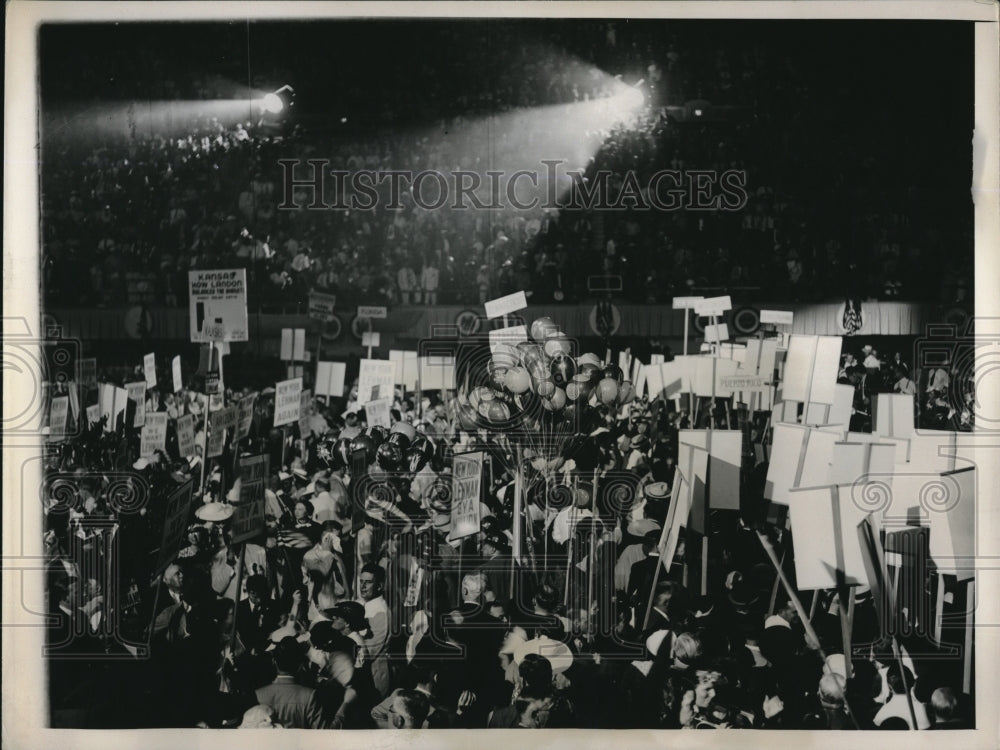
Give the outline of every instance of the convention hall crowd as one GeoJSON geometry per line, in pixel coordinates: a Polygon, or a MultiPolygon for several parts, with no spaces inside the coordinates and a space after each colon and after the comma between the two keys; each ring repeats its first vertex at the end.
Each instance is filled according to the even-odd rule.
{"type": "MultiPolygon", "coordinates": [[[[241,386],[207,396],[206,370],[184,361],[184,386],[171,391],[171,342],[155,344],[155,376],[113,358],[98,361],[94,381],[52,388],[69,403],[45,451],[44,508],[51,724],[58,727],[362,729],[545,728],[961,729],[975,726],[969,678],[946,639],[962,634],[963,584],[949,577],[944,630],[933,635],[925,614],[926,558],[894,558],[894,573],[913,585],[887,603],[869,584],[797,589],[792,526],[769,498],[768,467],[775,417],[735,399],[640,394],[631,369],[614,364],[624,346],[610,338],[607,357],[553,348],[533,328],[516,360],[501,368],[457,370],[453,388],[395,388],[385,420],[373,418],[357,367],[348,371],[343,395],[320,395],[309,367],[298,418],[278,424],[278,383],[240,372],[241,386]],[[676,516],[684,479],[682,431],[742,434],[742,464],[725,503],[703,497],[700,528],[676,516]],[[476,528],[456,529],[458,500],[470,505],[476,528]],[[121,405],[115,394],[138,380],[151,384],[121,405]],[[155,415],[166,415],[159,444],[146,449],[155,415]],[[478,482],[463,474],[475,454],[478,482]]],[[[971,239],[942,212],[915,209],[930,200],[919,160],[890,158],[886,146],[899,133],[833,137],[816,150],[810,123],[833,107],[782,49],[741,33],[715,40],[622,23],[581,22],[537,48],[519,44],[521,27],[497,25],[458,76],[468,80],[461,96],[434,70],[435,58],[398,70],[381,128],[317,129],[304,122],[278,130],[199,113],[164,133],[141,127],[84,140],[72,119],[45,121],[41,177],[42,297],[52,309],[118,308],[138,289],[142,306],[186,308],[191,270],[246,268],[250,313],[305,312],[310,291],[336,294],[338,306],[481,304],[523,290],[533,304],[590,301],[586,279],[596,273],[622,279],[618,303],[651,305],[689,294],[780,302],[900,300],[951,306],[970,303],[972,272],[971,239]],[[647,106],[628,124],[584,134],[598,145],[586,170],[735,169],[750,175],[748,204],[740,212],[528,211],[373,210],[369,211],[282,211],[282,157],[328,156],[346,169],[488,169],[485,156],[452,150],[436,133],[468,127],[480,117],[606,97],[607,77],[589,75],[595,65],[643,82],[647,106]],[[686,122],[670,109],[691,101],[715,102],[729,113],[710,123],[686,122]],[[496,50],[508,50],[502,74],[474,75],[495,69],[496,50]],[[908,192],[875,189],[889,180],[914,185],[908,192]],[[404,127],[415,110],[432,128],[404,127]],[[833,185],[822,200],[801,199],[833,185]]],[[[878,394],[913,395],[917,425],[953,432],[973,428],[975,399],[965,375],[946,366],[920,372],[909,354],[848,337],[839,368],[823,377],[856,388],[849,432],[870,433],[878,394]]],[[[208,77],[171,88],[166,70],[154,87],[121,95],[165,99],[193,90],[206,102],[225,93],[208,77]]],[[[493,160],[512,160],[524,143],[515,129],[491,132],[493,160]]],[[[429,52],[446,61],[466,30],[440,27],[429,52]]],[[[73,77],[83,95],[107,84],[73,77]]],[[[280,84],[283,70],[254,72],[280,84]]]]}

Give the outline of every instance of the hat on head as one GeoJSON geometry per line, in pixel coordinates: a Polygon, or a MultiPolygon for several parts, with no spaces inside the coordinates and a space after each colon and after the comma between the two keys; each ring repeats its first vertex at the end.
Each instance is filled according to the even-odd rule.
{"type": "Polygon", "coordinates": [[[354,601],[341,601],[333,607],[323,610],[323,615],[329,618],[338,617],[343,619],[348,623],[352,630],[359,631],[367,629],[368,625],[365,615],[365,610],[363,605],[354,601]]]}
{"type": "Polygon", "coordinates": [[[666,629],[654,631],[646,640],[645,645],[650,654],[656,656],[665,639],[670,635],[670,630],[666,629]]]}
{"type": "Polygon", "coordinates": [[[305,482],[309,482],[309,477],[307,472],[301,466],[297,466],[292,469],[292,473],[296,479],[301,480],[305,482]]]}
{"type": "Polygon", "coordinates": [[[544,635],[525,642],[515,648],[513,656],[516,663],[520,664],[528,654],[535,654],[545,658],[551,663],[553,674],[560,674],[573,665],[573,654],[569,647],[560,641],[553,640],[544,635]]]}
{"type": "Polygon", "coordinates": [[[639,519],[629,523],[627,529],[627,533],[632,536],[639,537],[643,537],[652,532],[658,532],[662,529],[659,523],[651,519],[639,519]]]}
{"type": "Polygon", "coordinates": [[[643,491],[645,496],[648,500],[667,500],[670,496],[670,486],[665,482],[653,482],[645,486],[643,491]]]}
{"type": "Polygon", "coordinates": [[[508,548],[508,538],[501,532],[496,530],[492,530],[484,535],[483,542],[491,545],[499,550],[502,550],[508,548]]]}
{"type": "Polygon", "coordinates": [[[234,514],[234,507],[227,503],[213,502],[205,504],[198,508],[195,512],[196,517],[203,521],[214,522],[220,522],[228,520],[234,514]]]}

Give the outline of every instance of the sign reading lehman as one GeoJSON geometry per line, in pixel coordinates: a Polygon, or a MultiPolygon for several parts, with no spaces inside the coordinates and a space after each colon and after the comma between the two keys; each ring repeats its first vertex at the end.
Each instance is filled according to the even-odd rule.
{"type": "Polygon", "coordinates": [[[189,272],[190,305],[189,309],[190,327],[190,341],[199,343],[214,341],[248,341],[247,289],[245,269],[225,270],[198,270],[189,272]]]}

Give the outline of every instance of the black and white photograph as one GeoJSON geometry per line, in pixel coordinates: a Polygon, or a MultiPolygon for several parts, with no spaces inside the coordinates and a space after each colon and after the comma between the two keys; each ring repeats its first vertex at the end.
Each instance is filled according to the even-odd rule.
{"type": "Polygon", "coordinates": [[[238,4],[9,3],[5,132],[3,523],[4,743],[11,747],[341,743],[344,747],[524,744],[599,747],[618,742],[742,746],[756,743],[997,746],[996,518],[1000,421],[1000,317],[997,3],[502,3],[238,4]],[[269,739],[228,729],[310,730],[269,739]],[[747,729],[697,740],[683,729],[747,729]],[[527,728],[534,736],[459,731],[527,728]]]}

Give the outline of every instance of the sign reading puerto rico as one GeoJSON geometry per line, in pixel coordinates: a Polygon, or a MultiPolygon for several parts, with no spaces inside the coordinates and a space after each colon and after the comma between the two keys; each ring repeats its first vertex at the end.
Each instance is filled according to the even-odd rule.
{"type": "Polygon", "coordinates": [[[225,270],[199,270],[189,272],[189,283],[190,303],[189,309],[190,325],[190,338],[191,342],[230,341],[248,341],[247,289],[245,269],[225,270]]]}
{"type": "Polygon", "coordinates": [[[449,538],[453,540],[476,534],[480,531],[480,495],[483,470],[483,452],[476,452],[454,456],[453,473],[453,486],[451,510],[451,531],[449,538]]]}

